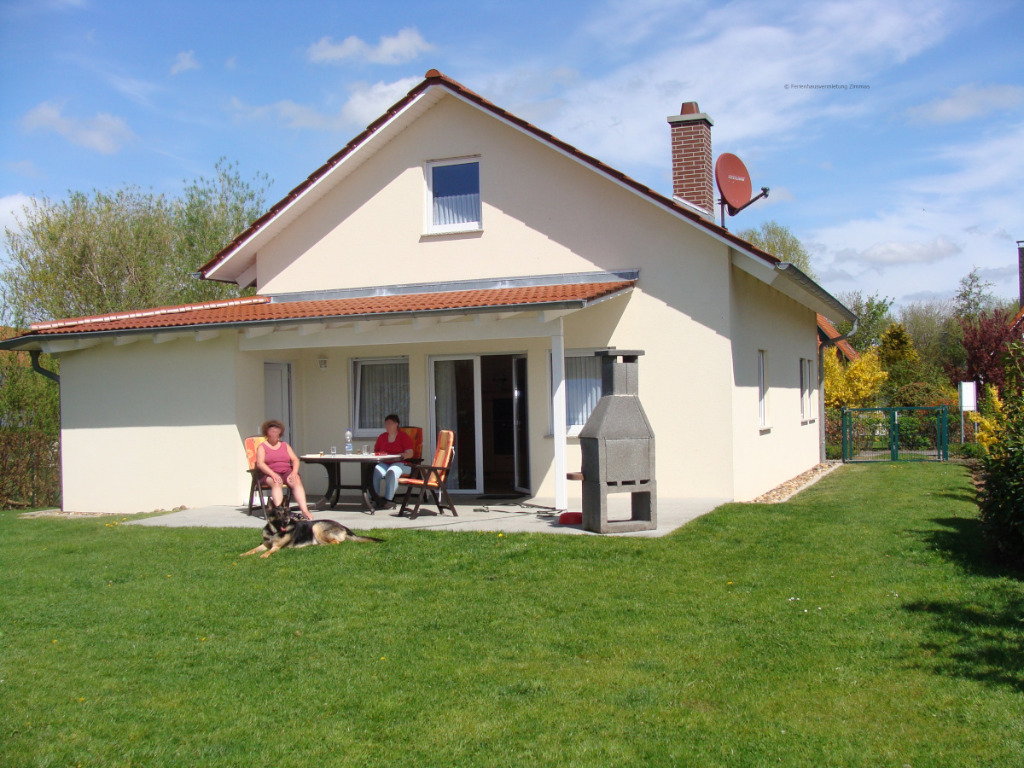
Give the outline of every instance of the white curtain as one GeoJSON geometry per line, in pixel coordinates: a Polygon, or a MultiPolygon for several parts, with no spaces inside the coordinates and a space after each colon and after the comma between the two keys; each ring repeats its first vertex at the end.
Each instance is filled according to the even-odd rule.
{"type": "Polygon", "coordinates": [[[433,209],[434,225],[439,226],[474,223],[479,222],[481,217],[480,208],[480,195],[476,194],[443,195],[435,195],[433,209]]]}
{"type": "Polygon", "coordinates": [[[409,402],[409,378],[407,361],[391,361],[387,362],[358,362],[357,399],[358,429],[383,429],[384,417],[391,413],[396,413],[400,416],[402,425],[408,422],[409,402]]]}
{"type": "Polygon", "coordinates": [[[602,395],[602,386],[600,364],[600,359],[595,356],[586,357],[565,357],[566,427],[583,426],[602,395]]]}

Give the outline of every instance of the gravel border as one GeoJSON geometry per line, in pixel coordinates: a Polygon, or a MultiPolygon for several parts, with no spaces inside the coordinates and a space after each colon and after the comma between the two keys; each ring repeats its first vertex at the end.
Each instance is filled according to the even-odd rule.
{"type": "Polygon", "coordinates": [[[826,461],[806,471],[766,493],[752,500],[752,503],[763,503],[768,504],[785,502],[798,493],[810,486],[842,465],[842,461],[826,461]]]}

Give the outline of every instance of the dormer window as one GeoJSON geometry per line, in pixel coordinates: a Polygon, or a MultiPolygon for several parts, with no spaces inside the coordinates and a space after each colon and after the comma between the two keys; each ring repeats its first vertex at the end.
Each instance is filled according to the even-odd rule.
{"type": "Polygon", "coordinates": [[[431,233],[446,233],[482,230],[479,158],[461,158],[456,159],[429,162],[426,167],[427,193],[426,232],[431,233]]]}

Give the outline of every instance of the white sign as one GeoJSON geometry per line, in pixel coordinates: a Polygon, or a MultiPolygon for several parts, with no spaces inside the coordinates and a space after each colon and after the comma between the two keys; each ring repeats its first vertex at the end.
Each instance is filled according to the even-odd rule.
{"type": "Polygon", "coordinates": [[[977,411],[976,385],[975,382],[971,381],[959,382],[958,388],[960,405],[961,411],[977,411]]]}

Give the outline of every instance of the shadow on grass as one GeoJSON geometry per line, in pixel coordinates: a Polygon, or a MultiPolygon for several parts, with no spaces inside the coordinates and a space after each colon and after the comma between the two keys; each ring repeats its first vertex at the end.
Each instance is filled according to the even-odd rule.
{"type": "Polygon", "coordinates": [[[1024,572],[1007,566],[998,560],[989,544],[985,540],[980,519],[974,518],[948,517],[931,520],[941,529],[922,532],[922,537],[933,549],[941,554],[948,560],[957,564],[968,573],[980,576],[994,578],[1008,578],[1019,582],[1024,580],[1024,572]]]}
{"type": "Polygon", "coordinates": [[[932,520],[942,528],[922,533],[925,541],[948,560],[957,564],[968,574],[981,579],[976,581],[978,588],[971,597],[961,601],[917,601],[903,606],[911,613],[931,619],[930,641],[921,646],[932,658],[937,672],[1000,686],[1007,686],[1024,693],[1024,605],[1023,574],[1000,565],[993,557],[983,537],[980,519],[952,517],[932,520]]]}
{"type": "Polygon", "coordinates": [[[999,686],[1006,686],[1024,694],[1024,599],[1019,595],[1002,593],[999,606],[981,607],[950,601],[918,601],[905,606],[911,613],[924,615],[932,620],[931,641],[923,644],[922,648],[930,653],[936,672],[999,686]]]}

